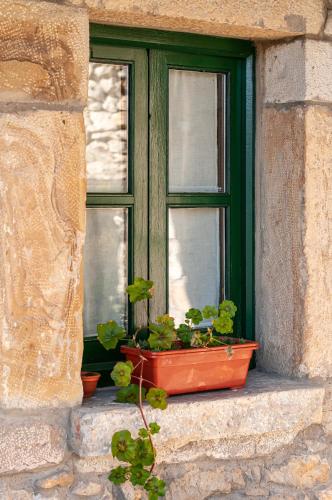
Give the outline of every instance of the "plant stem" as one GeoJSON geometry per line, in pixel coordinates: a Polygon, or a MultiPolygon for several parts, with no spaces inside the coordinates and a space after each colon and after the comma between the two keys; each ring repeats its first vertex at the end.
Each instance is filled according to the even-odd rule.
{"type": "MultiPolygon", "coordinates": [[[[154,387],[158,387],[157,385],[150,381],[144,378],[142,378],[142,381],[148,382],[148,383],[153,385],[154,387]]],[[[132,375],[131,377],[136,379],[140,379],[140,376],[132,375]]],[[[135,369],[139,364],[138,364],[133,368],[135,369]]]]}
{"type": "MultiPolygon", "coordinates": [[[[142,355],[141,357],[140,373],[139,380],[139,408],[144,425],[148,433],[148,434],[149,439],[153,452],[155,458],[155,450],[151,435],[151,432],[145,417],[143,409],[142,391],[143,373],[143,367],[145,359],[142,355]]],[[[155,460],[154,462],[151,466],[150,470],[150,474],[151,474],[155,465],[155,460]]]]}

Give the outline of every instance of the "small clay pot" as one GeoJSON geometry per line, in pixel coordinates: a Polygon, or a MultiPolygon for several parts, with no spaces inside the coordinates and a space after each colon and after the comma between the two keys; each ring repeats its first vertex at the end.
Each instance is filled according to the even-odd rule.
{"type": "Polygon", "coordinates": [[[84,398],[88,398],[92,396],[95,392],[97,385],[99,379],[101,375],[99,373],[95,372],[81,371],[81,376],[83,387],[84,398]]]}

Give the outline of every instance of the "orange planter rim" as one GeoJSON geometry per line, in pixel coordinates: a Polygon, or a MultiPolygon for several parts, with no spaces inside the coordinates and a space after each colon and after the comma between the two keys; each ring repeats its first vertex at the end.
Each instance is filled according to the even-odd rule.
{"type": "MultiPolygon", "coordinates": [[[[137,348],[138,347],[121,346],[120,350],[124,353],[129,352],[134,352],[141,351],[143,355],[147,358],[161,357],[163,356],[182,355],[197,353],[206,353],[216,351],[222,351],[227,349],[230,347],[235,350],[242,349],[257,350],[260,348],[260,344],[257,341],[246,340],[242,343],[232,344],[214,347],[193,348],[175,349],[164,351],[153,351],[137,348]]],[[[233,340],[233,338],[228,338],[229,340],[233,340]]]]}

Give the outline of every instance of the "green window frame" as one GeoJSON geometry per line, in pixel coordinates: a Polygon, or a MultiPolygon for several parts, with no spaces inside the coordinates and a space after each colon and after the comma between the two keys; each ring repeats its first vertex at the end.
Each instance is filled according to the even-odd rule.
{"type": "MultiPolygon", "coordinates": [[[[148,277],[156,282],[156,294],[150,306],[152,315],[163,314],[167,309],[167,240],[167,213],[169,207],[220,207],[225,209],[225,258],[224,295],[234,300],[239,307],[235,327],[235,333],[249,339],[254,339],[254,180],[253,172],[254,110],[254,47],[250,41],[226,39],[178,33],[169,33],[152,30],[123,28],[99,25],[91,25],[90,61],[129,64],[129,133],[128,194],[87,193],[87,207],[128,207],[129,232],[128,237],[128,281],[132,280],[134,276],[148,277]],[[227,79],[225,128],[226,132],[226,183],[224,192],[212,193],[168,193],[168,68],[216,72],[226,74],[227,79]]],[[[107,352],[101,347],[95,337],[87,337],[85,341],[83,368],[89,370],[109,370],[120,355],[118,350],[107,352]]],[[[128,303],[128,327],[130,331],[145,320],[145,310],[139,305],[133,310],[128,303]]]]}

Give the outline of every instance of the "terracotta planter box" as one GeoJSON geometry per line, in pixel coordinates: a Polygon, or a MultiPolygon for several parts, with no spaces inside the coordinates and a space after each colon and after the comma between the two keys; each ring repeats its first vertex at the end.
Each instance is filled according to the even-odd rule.
{"type": "MultiPolygon", "coordinates": [[[[140,353],[146,358],[143,371],[143,378],[152,382],[143,382],[144,387],[151,387],[156,386],[165,390],[169,395],[212,390],[226,388],[241,388],[245,385],[250,361],[254,350],[259,349],[259,343],[247,340],[245,343],[238,343],[232,346],[233,353],[230,357],[227,352],[228,346],[205,348],[196,348],[157,352],[122,346],[121,351],[135,366],[138,362],[140,353]]],[[[132,375],[139,376],[139,369],[136,369],[132,375]]],[[[137,383],[137,378],[133,378],[132,382],[137,383]]]]}

